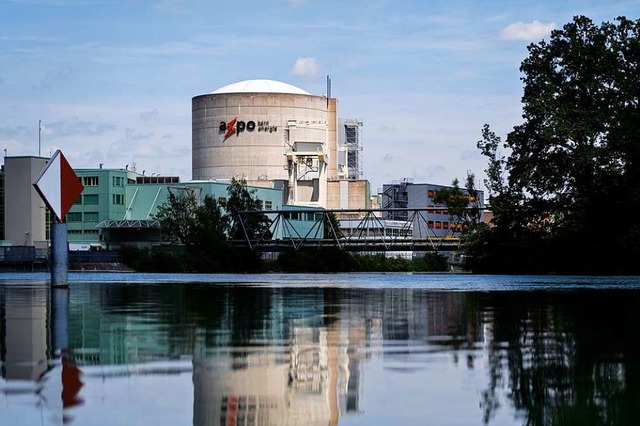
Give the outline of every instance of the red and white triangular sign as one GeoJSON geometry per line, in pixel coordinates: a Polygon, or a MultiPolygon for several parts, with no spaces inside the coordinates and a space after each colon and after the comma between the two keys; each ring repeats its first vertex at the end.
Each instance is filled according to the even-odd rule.
{"type": "Polygon", "coordinates": [[[60,150],[57,150],[43,169],[33,185],[45,202],[51,209],[60,221],[63,221],[67,213],[84,188],[77,176],[60,150]]]}

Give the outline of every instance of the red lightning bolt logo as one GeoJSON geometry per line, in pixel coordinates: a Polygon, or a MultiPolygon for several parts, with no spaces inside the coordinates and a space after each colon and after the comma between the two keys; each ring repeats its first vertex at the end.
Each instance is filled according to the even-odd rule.
{"type": "Polygon", "coordinates": [[[223,142],[230,136],[237,131],[236,130],[235,124],[237,120],[237,117],[229,121],[226,125],[226,131],[223,137],[223,142]]]}

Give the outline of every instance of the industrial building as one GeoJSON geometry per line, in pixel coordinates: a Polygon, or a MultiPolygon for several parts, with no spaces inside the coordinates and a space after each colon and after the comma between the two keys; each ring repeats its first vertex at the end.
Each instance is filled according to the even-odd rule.
{"type": "Polygon", "coordinates": [[[20,156],[18,157],[4,157],[5,162],[0,171],[0,193],[4,196],[0,197],[0,211],[2,211],[2,240],[7,242],[2,245],[10,245],[33,246],[47,248],[46,243],[49,239],[50,223],[50,215],[43,201],[32,185],[49,159],[42,157],[20,156]]]}
{"type": "MultiPolygon", "coordinates": [[[[178,176],[145,176],[127,167],[120,169],[109,169],[103,168],[74,170],[85,187],[66,216],[69,247],[95,250],[116,248],[123,244],[146,246],[161,243],[161,237],[155,216],[159,206],[167,201],[170,192],[192,192],[200,202],[208,195],[224,204],[228,196],[228,182],[202,181],[181,182],[178,176]]],[[[0,197],[0,211],[4,212],[0,224],[5,237],[0,242],[2,246],[35,246],[38,257],[45,256],[50,240],[49,232],[51,215],[45,204],[32,186],[48,159],[41,157],[4,157],[5,163],[0,171],[0,194],[4,193],[4,197],[0,197]]],[[[274,230],[273,238],[284,238],[296,233],[305,235],[317,220],[315,215],[307,213],[302,214],[296,213],[298,206],[282,206],[282,189],[249,186],[264,212],[280,210],[292,210],[287,218],[290,228],[281,227],[274,230]]]]}
{"type": "Polygon", "coordinates": [[[326,208],[369,208],[371,201],[370,185],[362,176],[362,122],[357,120],[338,120],[336,99],[330,97],[330,80],[326,96],[313,95],[295,86],[272,80],[248,80],[231,84],[218,89],[212,93],[196,96],[192,99],[192,179],[197,180],[211,180],[227,182],[232,178],[244,177],[250,185],[282,189],[284,205],[316,206],[326,208]]]}
{"type": "MultiPolygon", "coordinates": [[[[408,179],[400,180],[383,185],[380,203],[382,209],[426,209],[426,214],[420,214],[420,220],[412,220],[413,232],[413,237],[437,237],[458,236],[463,227],[465,219],[451,215],[444,204],[439,204],[434,201],[437,192],[445,188],[451,189],[453,187],[424,183],[414,183],[408,179]]],[[[397,210],[384,213],[383,219],[403,221],[410,219],[410,211],[397,210]]],[[[484,195],[482,191],[477,191],[475,197],[470,196],[469,203],[482,211],[484,208],[484,195]]],[[[459,188],[464,194],[469,195],[467,189],[459,188]]],[[[480,220],[482,216],[478,216],[475,220],[480,220]]]]}

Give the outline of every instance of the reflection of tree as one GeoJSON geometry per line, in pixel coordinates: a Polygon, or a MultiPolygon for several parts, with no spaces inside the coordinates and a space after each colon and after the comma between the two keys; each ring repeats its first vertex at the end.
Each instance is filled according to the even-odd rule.
{"type": "Polygon", "coordinates": [[[542,293],[526,293],[499,294],[492,297],[489,305],[480,308],[494,314],[491,320],[494,335],[489,347],[489,387],[482,393],[483,421],[488,423],[500,404],[497,395],[497,389],[505,384],[501,379],[507,374],[507,394],[516,409],[524,412],[527,425],[573,425],[634,424],[640,414],[640,400],[638,368],[638,351],[634,345],[640,334],[629,322],[638,306],[639,297],[630,293],[608,293],[606,299],[595,294],[578,292],[552,296],[542,293]]]}

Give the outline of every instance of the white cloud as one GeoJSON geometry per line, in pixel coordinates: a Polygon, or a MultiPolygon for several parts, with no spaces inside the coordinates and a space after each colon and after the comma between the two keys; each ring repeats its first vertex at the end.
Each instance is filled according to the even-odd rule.
{"type": "Polygon", "coordinates": [[[541,40],[556,28],[556,23],[552,22],[546,23],[535,20],[532,23],[516,22],[510,24],[502,29],[500,36],[503,40],[513,40],[536,41],[541,40]]]}
{"type": "Polygon", "coordinates": [[[299,76],[307,78],[312,78],[316,76],[320,73],[321,69],[315,58],[298,58],[293,66],[291,70],[291,74],[295,76],[299,76]]]}

